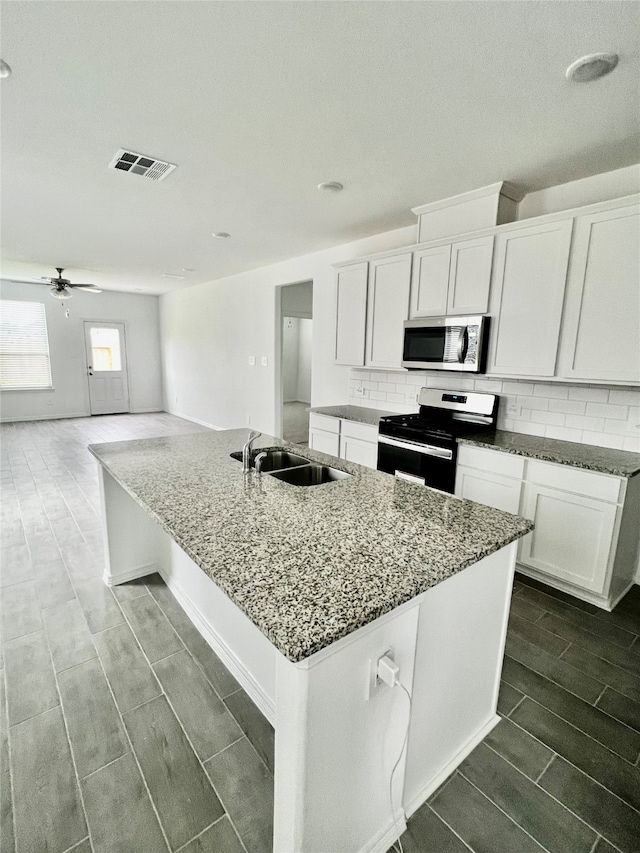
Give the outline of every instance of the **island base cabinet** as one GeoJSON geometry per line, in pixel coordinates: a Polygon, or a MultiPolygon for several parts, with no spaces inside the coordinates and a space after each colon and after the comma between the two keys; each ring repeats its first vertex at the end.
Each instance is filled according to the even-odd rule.
{"type": "Polygon", "coordinates": [[[284,656],[112,476],[101,468],[103,518],[106,547],[105,582],[112,586],[158,570],[194,625],[275,728],[274,853],[385,853],[406,828],[405,816],[416,810],[498,721],[496,709],[514,567],[515,543],[505,547],[296,664],[284,656]],[[377,662],[388,654],[399,667],[399,680],[409,695],[398,686],[392,688],[376,680],[377,662]],[[393,768],[402,753],[393,777],[391,807],[388,794],[393,768]]]}

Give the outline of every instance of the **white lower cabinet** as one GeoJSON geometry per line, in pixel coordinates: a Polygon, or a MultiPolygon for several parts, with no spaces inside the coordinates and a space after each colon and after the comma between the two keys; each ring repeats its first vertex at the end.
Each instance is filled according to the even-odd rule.
{"type": "Polygon", "coordinates": [[[309,422],[309,448],[338,457],[340,445],[340,420],[337,418],[321,415],[311,412],[309,422]]]}
{"type": "Polygon", "coordinates": [[[594,592],[603,593],[606,580],[610,553],[614,539],[617,505],[588,497],[526,482],[523,490],[522,515],[535,521],[536,526],[533,532],[523,539],[518,560],[525,565],[594,592]]]}
{"type": "Polygon", "coordinates": [[[313,449],[374,469],[377,467],[377,448],[378,430],[377,426],[348,420],[310,413],[310,422],[309,446],[313,449]]]}
{"type": "Polygon", "coordinates": [[[456,495],[530,518],[535,524],[534,530],[520,541],[518,559],[519,570],[550,585],[610,610],[633,582],[638,555],[640,504],[640,475],[630,479],[593,472],[564,465],[516,457],[497,451],[461,445],[456,480],[456,495]]]}

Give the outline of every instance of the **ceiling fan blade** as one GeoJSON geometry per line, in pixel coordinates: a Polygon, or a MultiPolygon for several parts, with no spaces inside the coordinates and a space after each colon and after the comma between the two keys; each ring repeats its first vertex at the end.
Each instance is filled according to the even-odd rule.
{"type": "Polygon", "coordinates": [[[28,283],[43,284],[51,287],[51,279],[21,279],[7,278],[2,280],[17,283],[28,283]]]}
{"type": "Polygon", "coordinates": [[[103,291],[93,284],[81,284],[71,283],[66,286],[73,288],[78,288],[86,291],[87,292],[99,293],[103,291]]]}

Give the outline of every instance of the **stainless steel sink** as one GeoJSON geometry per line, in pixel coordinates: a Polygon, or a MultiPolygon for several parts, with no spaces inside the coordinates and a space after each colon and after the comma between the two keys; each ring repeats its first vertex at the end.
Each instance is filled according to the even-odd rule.
{"type": "MultiPolygon", "coordinates": [[[[252,468],[255,467],[255,458],[260,453],[267,453],[266,457],[262,460],[261,469],[264,472],[270,472],[279,470],[296,468],[296,467],[309,465],[309,460],[295,454],[280,450],[259,448],[252,451],[252,455],[250,464],[252,468]]],[[[230,454],[232,458],[242,462],[242,452],[238,451],[230,454]]]]}
{"type": "Polygon", "coordinates": [[[325,466],[314,464],[308,464],[302,467],[293,468],[288,470],[272,471],[269,475],[273,477],[295,486],[312,486],[332,482],[352,476],[343,471],[325,466]]]}

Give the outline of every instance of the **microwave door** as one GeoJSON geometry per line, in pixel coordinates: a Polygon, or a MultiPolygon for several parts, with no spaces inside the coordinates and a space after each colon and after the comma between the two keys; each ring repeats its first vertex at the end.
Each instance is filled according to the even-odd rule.
{"type": "Polygon", "coordinates": [[[405,328],[403,362],[413,362],[420,365],[429,364],[438,365],[444,362],[448,342],[448,327],[431,327],[405,328]]]}

